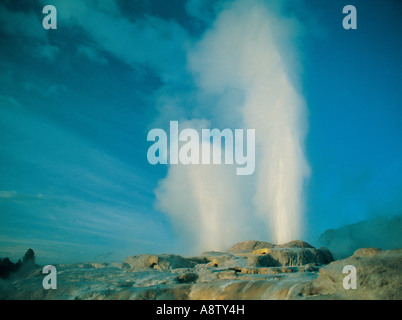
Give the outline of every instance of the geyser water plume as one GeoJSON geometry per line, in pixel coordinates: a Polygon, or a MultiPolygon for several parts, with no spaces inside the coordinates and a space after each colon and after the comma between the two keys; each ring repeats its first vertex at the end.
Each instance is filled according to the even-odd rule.
{"type": "Polygon", "coordinates": [[[199,93],[216,97],[217,103],[210,108],[220,107],[219,111],[214,113],[215,119],[208,119],[222,123],[228,122],[239,127],[256,129],[256,167],[254,175],[249,178],[233,179],[234,171],[223,165],[219,167],[204,167],[198,164],[184,170],[170,167],[168,177],[160,184],[164,187],[157,190],[157,199],[161,209],[171,216],[175,225],[181,225],[187,232],[187,237],[195,246],[210,249],[228,246],[240,240],[254,239],[269,240],[277,243],[281,243],[302,237],[303,212],[302,191],[303,182],[310,172],[304,154],[303,147],[306,123],[306,112],[302,97],[297,93],[288,72],[292,68],[284,62],[283,53],[292,56],[291,46],[278,47],[278,43],[290,43],[292,34],[297,26],[293,20],[270,11],[262,1],[242,0],[231,4],[219,14],[212,27],[189,53],[189,66],[196,79],[199,93]],[[194,195],[205,192],[206,187],[220,185],[218,194],[210,193],[208,198],[194,195]],[[197,221],[205,221],[201,224],[183,223],[186,214],[198,216],[197,221]],[[188,187],[180,193],[175,192],[178,181],[188,187]],[[229,95],[233,91],[242,92],[243,101],[239,101],[238,95],[229,95]],[[191,170],[200,174],[188,174],[191,170]],[[205,216],[210,216],[209,220],[205,220],[205,216]],[[189,201],[192,197],[197,201],[189,201]],[[266,226],[264,231],[260,225],[266,226]],[[184,199],[185,204],[179,204],[184,199]]]}

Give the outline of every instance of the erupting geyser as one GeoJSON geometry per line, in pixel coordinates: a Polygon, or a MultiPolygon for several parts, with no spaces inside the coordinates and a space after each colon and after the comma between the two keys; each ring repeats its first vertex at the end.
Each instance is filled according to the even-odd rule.
{"type": "MultiPolygon", "coordinates": [[[[189,52],[189,66],[194,75],[200,95],[216,97],[217,105],[211,105],[212,112],[209,121],[225,125],[255,129],[256,149],[256,165],[254,174],[250,177],[233,178],[234,172],[223,165],[206,167],[199,165],[169,169],[168,176],[161,183],[156,193],[159,207],[171,217],[178,231],[189,238],[194,247],[206,250],[219,247],[223,248],[240,239],[266,239],[276,243],[282,243],[302,237],[303,212],[302,189],[303,181],[309,174],[309,167],[305,159],[303,147],[306,128],[306,112],[303,100],[295,88],[289,72],[293,68],[286,63],[283,55],[293,56],[292,38],[297,32],[297,25],[294,20],[280,15],[278,10],[270,10],[260,1],[239,1],[226,8],[220,13],[212,27],[189,52]]],[[[192,119],[186,125],[198,125],[200,120],[192,119]]]]}

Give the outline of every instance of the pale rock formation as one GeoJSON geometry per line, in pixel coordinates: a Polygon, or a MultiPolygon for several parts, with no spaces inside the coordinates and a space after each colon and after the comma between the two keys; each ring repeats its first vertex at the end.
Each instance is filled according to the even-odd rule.
{"type": "Polygon", "coordinates": [[[304,287],[301,293],[304,297],[310,298],[343,299],[383,299],[387,300],[394,299],[402,300],[402,274],[401,270],[402,262],[402,249],[396,249],[384,251],[376,248],[363,248],[355,251],[351,257],[341,260],[335,261],[320,269],[317,279],[313,280],[304,287]],[[357,288],[346,290],[343,286],[343,280],[346,274],[342,273],[343,268],[348,265],[353,265],[356,269],[356,276],[357,288]]]}
{"type": "Polygon", "coordinates": [[[139,299],[143,300],[158,299],[176,300],[197,299],[228,299],[232,300],[253,299],[402,299],[402,273],[400,268],[402,261],[402,249],[384,251],[376,248],[363,248],[355,251],[348,259],[333,261],[331,253],[328,249],[322,248],[317,249],[305,242],[297,240],[281,245],[275,245],[259,241],[248,241],[237,244],[228,252],[206,252],[197,257],[185,258],[181,256],[169,254],[154,255],[146,254],[127,257],[123,264],[113,263],[90,263],[57,265],[58,285],[57,290],[44,290],[42,286],[43,274],[37,269],[28,276],[0,283],[0,299],[139,299]],[[346,290],[343,286],[344,275],[343,268],[347,265],[355,266],[357,274],[357,289],[346,290]]]}
{"type": "Polygon", "coordinates": [[[142,254],[140,255],[130,256],[125,259],[123,263],[123,267],[127,269],[134,270],[159,269],[157,270],[180,268],[186,268],[195,266],[193,262],[178,255],[170,254],[162,254],[158,255],[146,254],[142,254]]]}
{"type": "Polygon", "coordinates": [[[255,250],[265,248],[273,248],[277,246],[275,245],[264,241],[250,240],[248,241],[240,242],[235,244],[232,248],[230,248],[228,252],[231,253],[250,253],[254,251],[255,250]]]}

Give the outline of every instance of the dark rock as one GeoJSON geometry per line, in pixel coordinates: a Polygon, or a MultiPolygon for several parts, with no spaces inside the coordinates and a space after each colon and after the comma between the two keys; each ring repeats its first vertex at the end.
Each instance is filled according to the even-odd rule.
{"type": "Polygon", "coordinates": [[[178,255],[168,254],[153,255],[151,254],[140,254],[142,255],[128,256],[123,263],[123,267],[129,269],[139,270],[150,269],[155,269],[162,270],[166,269],[183,268],[189,268],[194,266],[194,263],[178,255]]]}
{"type": "Polygon", "coordinates": [[[193,272],[187,272],[182,274],[177,277],[177,281],[180,283],[192,283],[198,280],[198,274],[193,272]]]}
{"type": "Polygon", "coordinates": [[[252,255],[248,257],[247,265],[250,267],[266,267],[289,266],[300,266],[312,263],[323,265],[333,261],[332,256],[328,249],[324,248],[317,249],[306,247],[278,247],[269,249],[269,248],[255,250],[252,255]]]}

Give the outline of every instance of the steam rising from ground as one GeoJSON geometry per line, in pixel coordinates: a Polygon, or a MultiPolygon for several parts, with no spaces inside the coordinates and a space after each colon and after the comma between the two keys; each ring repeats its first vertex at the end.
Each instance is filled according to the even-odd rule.
{"type": "Polygon", "coordinates": [[[169,215],[177,231],[181,233],[193,250],[225,249],[240,239],[261,239],[281,243],[301,237],[303,220],[302,185],[310,171],[304,156],[303,147],[306,113],[302,97],[297,93],[288,73],[290,67],[284,63],[283,53],[289,54],[289,48],[277,45],[289,42],[295,29],[294,21],[271,12],[261,1],[238,1],[225,9],[220,13],[212,27],[188,53],[189,67],[197,82],[199,96],[214,97],[214,103],[209,111],[211,118],[205,121],[194,118],[186,123],[186,127],[203,128],[251,128],[256,129],[256,168],[253,176],[236,176],[234,165],[175,165],[170,167],[167,177],[162,181],[156,191],[158,207],[169,215]]]}

